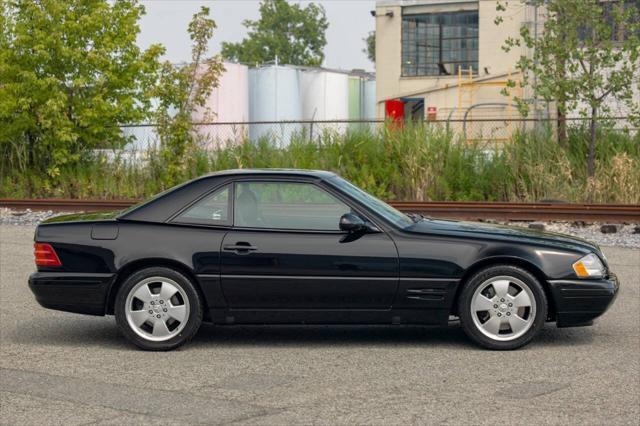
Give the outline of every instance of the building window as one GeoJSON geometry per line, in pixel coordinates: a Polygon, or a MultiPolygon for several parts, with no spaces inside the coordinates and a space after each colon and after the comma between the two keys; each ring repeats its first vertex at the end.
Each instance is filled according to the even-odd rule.
{"type": "Polygon", "coordinates": [[[410,15],[403,15],[402,28],[402,76],[423,76],[456,75],[461,68],[466,73],[470,67],[476,74],[478,69],[478,11],[465,11],[461,12],[410,15]]]}
{"type": "Polygon", "coordinates": [[[633,34],[629,28],[636,28],[635,32],[637,37],[640,37],[640,29],[638,25],[640,18],[640,0],[627,0],[623,2],[616,0],[610,1],[601,1],[600,4],[602,12],[602,19],[607,24],[608,30],[606,34],[597,34],[594,29],[584,26],[578,28],[578,36],[581,42],[589,41],[594,42],[598,40],[608,38],[614,42],[623,43],[633,34]],[[621,21],[614,17],[616,13],[621,14],[628,14],[628,20],[621,21]]]}

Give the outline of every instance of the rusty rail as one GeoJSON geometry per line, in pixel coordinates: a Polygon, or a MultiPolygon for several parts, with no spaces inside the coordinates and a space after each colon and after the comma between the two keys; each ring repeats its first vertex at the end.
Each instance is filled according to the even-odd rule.
{"type": "MultiPolygon", "coordinates": [[[[529,203],[491,202],[436,202],[392,201],[391,205],[405,212],[420,213],[427,216],[471,220],[484,220],[488,219],[503,220],[517,220],[528,221],[539,220],[552,221],[623,222],[640,223],[640,205],[602,204],[529,203]]],[[[86,211],[106,211],[123,209],[135,204],[137,200],[88,200],[66,199],[0,199],[0,207],[7,207],[19,210],[86,211]]]]}
{"type": "Polygon", "coordinates": [[[393,202],[394,207],[406,212],[413,212],[425,214],[435,217],[442,217],[471,220],[484,219],[534,221],[532,220],[561,221],[608,222],[640,222],[640,205],[600,204],[571,204],[549,203],[519,203],[497,202],[393,202]]]}

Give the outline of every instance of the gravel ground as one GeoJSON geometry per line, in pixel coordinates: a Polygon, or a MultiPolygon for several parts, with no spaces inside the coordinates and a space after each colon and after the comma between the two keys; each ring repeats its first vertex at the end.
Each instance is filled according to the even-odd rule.
{"type": "MultiPolygon", "coordinates": [[[[614,246],[632,248],[640,248],[640,233],[634,233],[638,224],[631,224],[619,225],[617,233],[607,234],[603,234],[600,230],[601,224],[596,223],[585,226],[578,226],[573,223],[555,222],[553,223],[545,223],[545,230],[567,234],[583,238],[594,242],[602,246],[614,246]]],[[[23,225],[34,225],[50,217],[66,213],[47,211],[18,211],[5,208],[0,208],[0,224],[23,225]]],[[[509,223],[501,222],[495,222],[515,226],[526,227],[530,224],[526,222],[513,222],[509,223]]]]}
{"type": "Polygon", "coordinates": [[[113,317],[91,317],[47,310],[38,306],[27,286],[27,277],[33,270],[32,248],[33,226],[0,224],[0,425],[161,424],[381,424],[547,424],[638,425],[640,408],[640,250],[605,247],[605,252],[622,283],[620,294],[612,308],[591,327],[560,329],[549,323],[529,346],[513,352],[493,352],[479,349],[468,341],[460,327],[340,327],[318,326],[223,327],[203,326],[192,343],[177,351],[161,353],[137,351],[118,333],[113,317]]]}
{"type": "MultiPolygon", "coordinates": [[[[594,242],[601,246],[613,246],[631,248],[640,248],[640,233],[635,233],[635,228],[639,225],[635,224],[630,224],[618,225],[618,231],[615,233],[605,234],[600,231],[601,223],[596,223],[585,226],[578,226],[573,223],[559,222],[545,223],[545,231],[556,232],[571,235],[589,240],[594,242]]],[[[512,222],[508,225],[525,227],[529,224],[521,222],[512,222]]]]}
{"type": "Polygon", "coordinates": [[[24,210],[15,210],[7,208],[0,208],[0,224],[9,225],[35,225],[51,217],[59,215],[73,213],[71,212],[36,211],[31,211],[30,209],[24,210]]]}

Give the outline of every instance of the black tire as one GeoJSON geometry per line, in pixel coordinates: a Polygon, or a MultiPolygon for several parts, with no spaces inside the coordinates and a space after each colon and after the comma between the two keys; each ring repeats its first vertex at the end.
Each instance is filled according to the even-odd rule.
{"type": "Polygon", "coordinates": [[[485,348],[495,350],[511,350],[519,348],[529,343],[543,327],[547,317],[547,300],[544,289],[534,275],[522,268],[506,264],[488,267],[479,271],[469,278],[464,285],[458,303],[458,311],[461,324],[466,334],[476,343],[485,348]],[[529,329],[522,335],[506,341],[493,339],[483,333],[473,320],[472,299],[477,289],[491,279],[500,276],[504,276],[516,278],[526,285],[532,293],[535,300],[535,314],[529,329]]]}
{"type": "Polygon", "coordinates": [[[114,306],[116,321],[121,331],[127,339],[142,349],[152,351],[166,351],[175,349],[188,342],[195,336],[202,322],[203,314],[203,308],[201,299],[193,283],[186,277],[178,271],[164,267],[151,267],[137,271],[125,279],[118,291],[114,306]],[[186,322],[178,334],[165,341],[155,341],[147,339],[137,333],[129,323],[125,312],[128,294],[137,284],[150,277],[161,277],[170,279],[182,289],[188,300],[189,312],[186,316],[186,322]]]}

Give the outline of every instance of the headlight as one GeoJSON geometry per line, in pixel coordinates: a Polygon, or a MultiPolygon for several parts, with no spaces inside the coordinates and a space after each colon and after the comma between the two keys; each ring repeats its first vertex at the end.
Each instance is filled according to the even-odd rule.
{"type": "Polygon", "coordinates": [[[591,253],[576,261],[572,266],[577,276],[583,278],[599,278],[604,276],[605,270],[604,266],[598,257],[598,256],[593,253],[591,253]]]}

